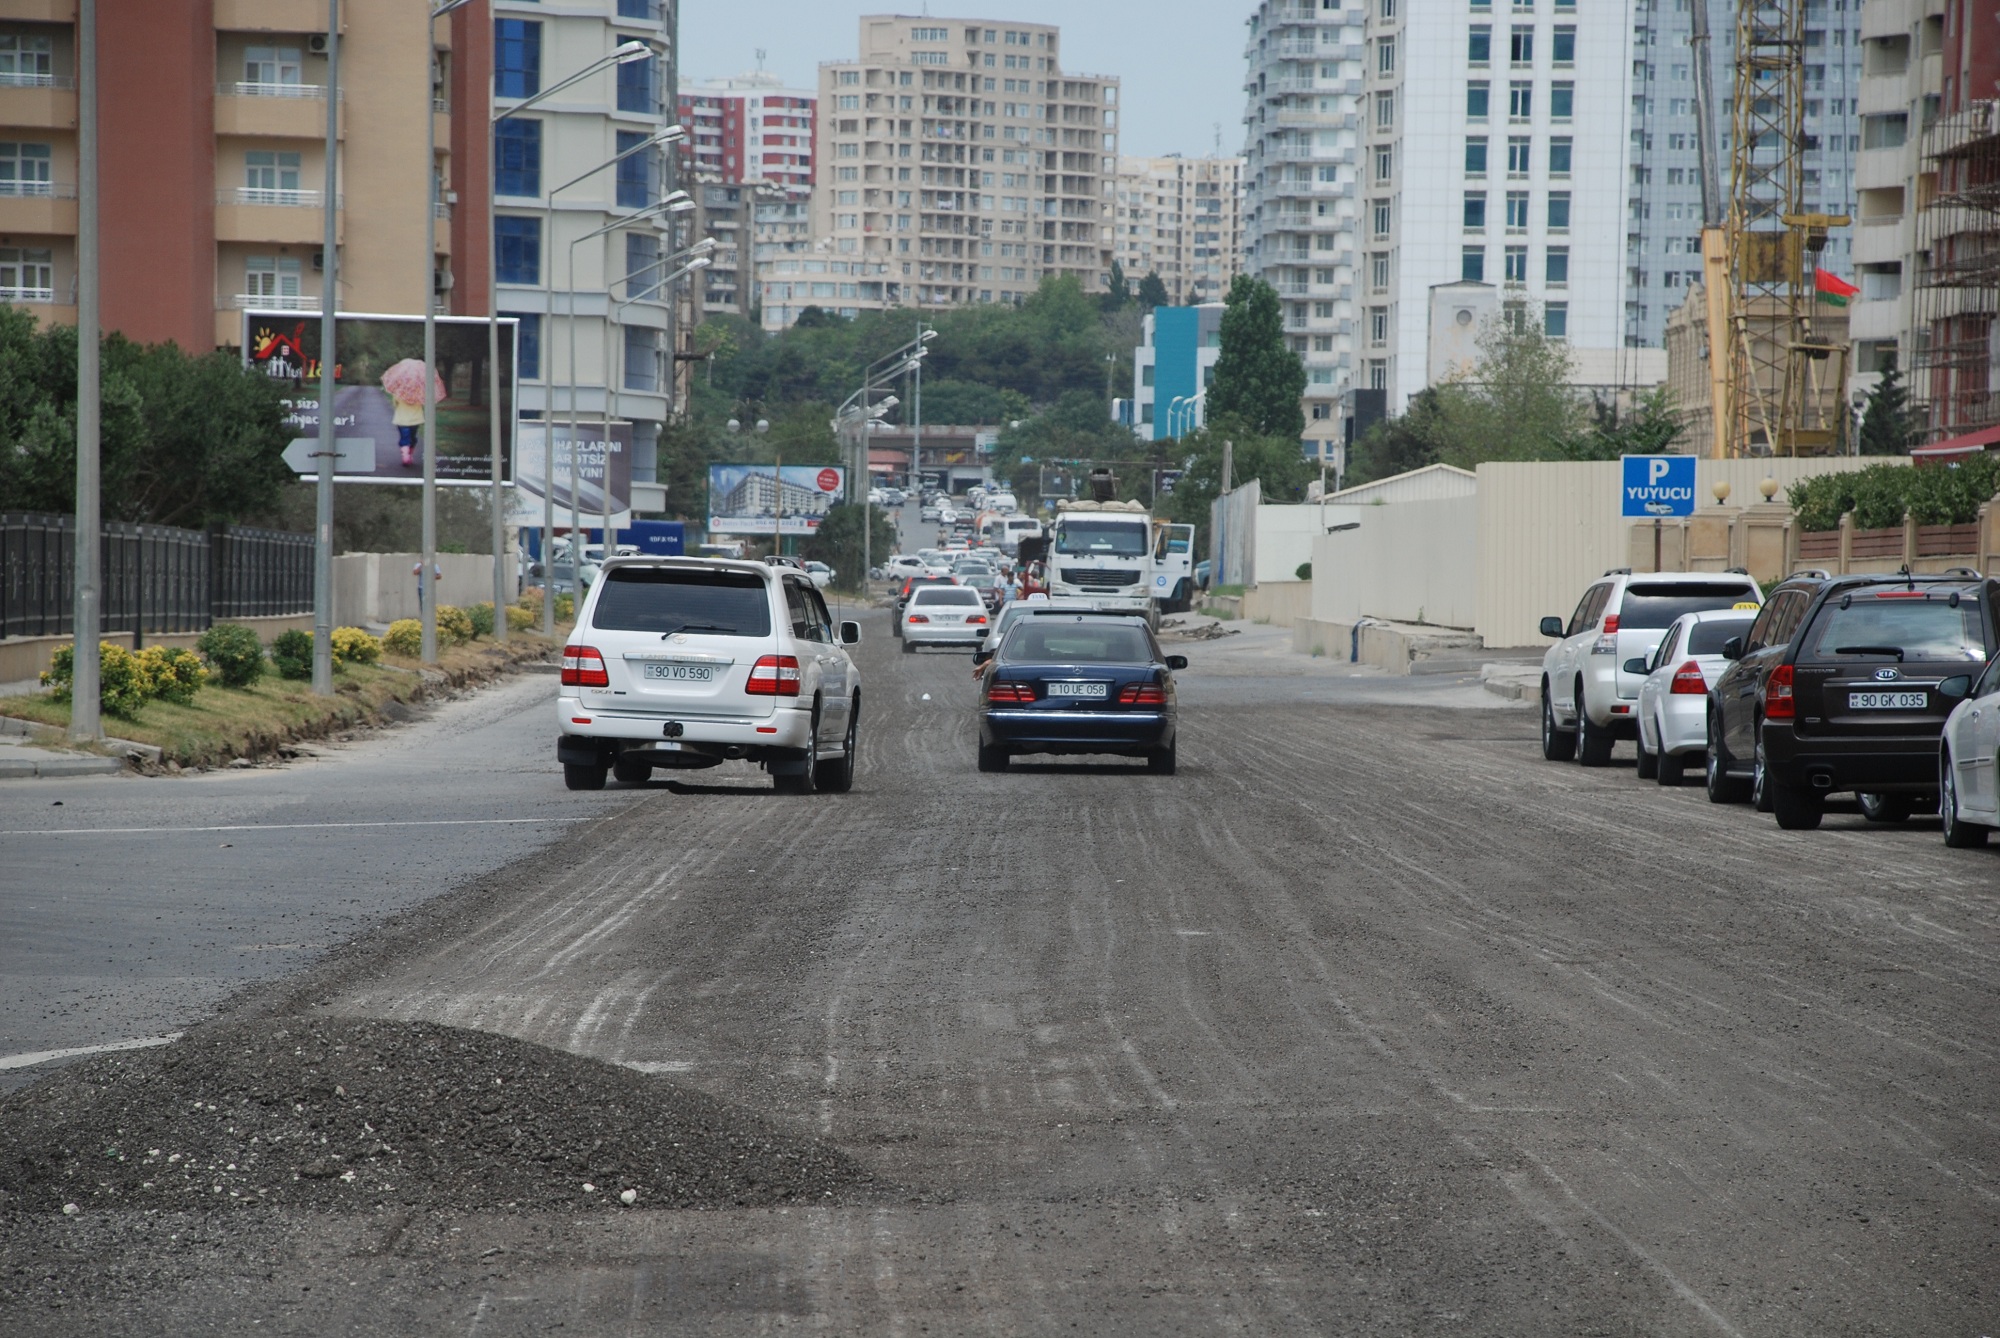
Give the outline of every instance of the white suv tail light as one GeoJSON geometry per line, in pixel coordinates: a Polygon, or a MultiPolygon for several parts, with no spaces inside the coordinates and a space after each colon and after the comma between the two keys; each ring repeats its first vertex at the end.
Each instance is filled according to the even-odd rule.
{"type": "Polygon", "coordinates": [[[560,683],[565,686],[609,687],[608,673],[601,652],[594,647],[573,645],[564,647],[561,663],[560,683]]]}
{"type": "Polygon", "coordinates": [[[796,697],[800,694],[800,669],[798,660],[792,656],[766,655],[759,658],[751,668],[745,687],[747,695],[785,696],[796,697]]]}

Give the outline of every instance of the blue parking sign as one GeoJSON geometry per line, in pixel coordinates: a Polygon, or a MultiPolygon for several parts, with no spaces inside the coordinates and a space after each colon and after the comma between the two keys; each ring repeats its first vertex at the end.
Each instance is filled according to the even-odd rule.
{"type": "Polygon", "coordinates": [[[1652,518],[1683,517],[1691,515],[1695,506],[1696,458],[1688,455],[1623,456],[1622,515],[1627,518],[1652,518]]]}

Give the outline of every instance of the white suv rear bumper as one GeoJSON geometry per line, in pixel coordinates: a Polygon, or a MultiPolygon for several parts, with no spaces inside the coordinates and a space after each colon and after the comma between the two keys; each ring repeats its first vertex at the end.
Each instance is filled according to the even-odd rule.
{"type": "Polygon", "coordinates": [[[789,698],[768,717],[688,716],[595,709],[574,696],[558,697],[558,720],[561,733],[567,737],[616,742],[649,743],[666,738],[665,727],[670,722],[680,725],[681,732],[675,737],[684,744],[701,744],[724,748],[771,748],[804,749],[810,739],[812,714],[810,701],[797,705],[789,698]]]}

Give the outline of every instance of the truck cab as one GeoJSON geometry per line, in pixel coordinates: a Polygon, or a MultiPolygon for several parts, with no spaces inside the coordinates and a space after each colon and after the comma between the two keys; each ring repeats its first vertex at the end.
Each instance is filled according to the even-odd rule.
{"type": "Polygon", "coordinates": [[[1152,612],[1154,569],[1154,526],[1144,506],[1137,502],[1064,501],[1060,505],[1049,533],[1048,592],[1053,596],[1089,596],[1102,608],[1123,608],[1144,612],[1152,612]]]}

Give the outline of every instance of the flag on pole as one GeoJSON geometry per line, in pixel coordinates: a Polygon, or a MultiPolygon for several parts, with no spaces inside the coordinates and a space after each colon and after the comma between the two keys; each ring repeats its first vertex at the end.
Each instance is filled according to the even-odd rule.
{"type": "Polygon", "coordinates": [[[1850,298],[1858,294],[1860,289],[1825,270],[1815,270],[1814,282],[1818,300],[1836,307],[1846,307],[1850,298]]]}

